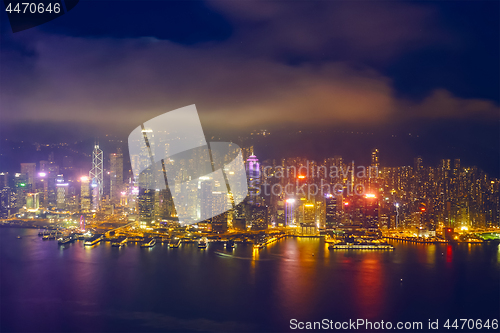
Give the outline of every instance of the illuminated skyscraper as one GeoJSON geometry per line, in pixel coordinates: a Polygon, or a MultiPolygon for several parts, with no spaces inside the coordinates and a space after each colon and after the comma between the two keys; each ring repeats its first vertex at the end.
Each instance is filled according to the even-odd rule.
{"type": "Polygon", "coordinates": [[[212,182],[208,181],[201,181],[200,184],[200,215],[198,216],[211,216],[212,214],[212,196],[211,194],[213,190],[212,187],[212,182]]]}
{"type": "Polygon", "coordinates": [[[58,182],[56,183],[57,193],[57,208],[60,209],[65,209],[66,207],[66,199],[68,187],[68,183],[58,182]]]}
{"type": "Polygon", "coordinates": [[[36,163],[21,163],[21,174],[25,175],[26,183],[31,185],[35,185],[34,184],[36,169],[36,163]]]}
{"type": "MultiPolygon", "coordinates": [[[[327,231],[331,231],[340,224],[340,208],[338,204],[337,196],[328,193],[325,197],[325,227],[327,231]]],[[[340,199],[339,203],[343,202],[340,199]]]]}
{"type": "Polygon", "coordinates": [[[449,159],[444,159],[440,160],[440,167],[444,170],[450,170],[451,166],[451,160],[449,159]]]}
{"type": "Polygon", "coordinates": [[[139,193],[138,200],[140,220],[139,221],[141,227],[149,226],[154,218],[154,203],[155,189],[148,189],[140,188],[139,193]]]}
{"type": "Polygon", "coordinates": [[[296,224],[295,223],[294,210],[295,212],[295,206],[294,206],[296,201],[294,198],[290,198],[285,200],[285,226],[288,226],[296,224]]]}
{"type": "Polygon", "coordinates": [[[29,192],[29,187],[26,182],[26,176],[21,173],[15,173],[14,178],[14,183],[16,199],[16,204],[15,208],[22,208],[24,205],[26,201],[26,196],[29,192]]]}
{"type": "Polygon", "coordinates": [[[8,179],[8,174],[7,172],[3,172],[1,173],[0,174],[0,218],[6,218],[10,215],[12,206],[11,205],[11,193],[12,195],[11,188],[7,185],[9,184],[8,179]]]}
{"type": "Polygon", "coordinates": [[[99,144],[95,144],[92,156],[92,168],[89,174],[91,180],[93,203],[93,210],[97,211],[100,207],[100,203],[103,193],[103,151],[99,148],[99,144]]]}
{"type": "Polygon", "coordinates": [[[3,188],[9,186],[8,178],[9,174],[8,172],[1,172],[0,175],[0,188],[3,188]]]}
{"type": "Polygon", "coordinates": [[[376,148],[372,150],[371,157],[371,165],[374,167],[380,167],[379,158],[379,150],[376,148]]]}
{"type": "Polygon", "coordinates": [[[379,207],[378,198],[373,194],[366,194],[363,200],[363,214],[364,218],[363,223],[363,227],[369,229],[378,229],[378,225],[379,221],[378,219],[379,211],[379,207]]]}
{"type": "Polygon", "coordinates": [[[37,193],[28,193],[26,197],[26,209],[29,211],[34,212],[38,211],[39,207],[39,194],[37,193]]]}
{"type": "Polygon", "coordinates": [[[249,186],[248,185],[249,191],[249,199],[248,204],[256,204],[258,200],[257,199],[260,192],[260,167],[258,158],[252,154],[247,160],[247,175],[249,186]]]}
{"type": "Polygon", "coordinates": [[[89,177],[85,176],[80,177],[81,187],[80,195],[81,211],[84,212],[89,212],[91,207],[90,186],[90,181],[89,177]]]}
{"type": "Polygon", "coordinates": [[[224,213],[218,215],[211,218],[212,230],[212,232],[219,233],[224,233],[227,231],[228,227],[228,222],[227,224],[228,216],[228,212],[224,212],[224,213]]]}
{"type": "Polygon", "coordinates": [[[118,148],[117,153],[110,154],[110,198],[112,203],[119,203],[121,195],[121,191],[123,186],[123,155],[120,148],[118,148]]]}
{"type": "Polygon", "coordinates": [[[316,215],[315,203],[309,201],[303,203],[302,208],[302,222],[300,223],[301,231],[301,235],[316,235],[317,230],[316,215]]]}
{"type": "Polygon", "coordinates": [[[252,230],[264,230],[268,228],[268,207],[264,205],[261,205],[257,206],[251,206],[250,209],[250,216],[251,226],[252,230]]]}
{"type": "Polygon", "coordinates": [[[306,223],[314,223],[315,221],[315,207],[314,203],[310,202],[307,202],[303,204],[303,222],[306,223]]]}

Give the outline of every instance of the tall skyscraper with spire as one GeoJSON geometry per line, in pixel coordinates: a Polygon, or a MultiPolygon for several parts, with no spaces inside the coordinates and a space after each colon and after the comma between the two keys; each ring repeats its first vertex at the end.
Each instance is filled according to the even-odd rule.
{"type": "Polygon", "coordinates": [[[249,201],[248,199],[249,204],[256,204],[257,200],[260,190],[260,166],[258,158],[254,155],[252,150],[252,155],[248,157],[247,161],[247,175],[248,181],[249,197],[249,201]]]}
{"type": "Polygon", "coordinates": [[[95,143],[93,152],[92,157],[92,168],[89,174],[89,178],[91,179],[92,192],[93,206],[93,211],[98,211],[100,208],[100,204],[103,194],[103,151],[99,148],[99,144],[95,143]]]}

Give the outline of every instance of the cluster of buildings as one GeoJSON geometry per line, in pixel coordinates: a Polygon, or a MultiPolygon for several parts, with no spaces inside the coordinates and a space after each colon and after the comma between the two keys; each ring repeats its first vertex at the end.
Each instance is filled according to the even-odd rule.
{"type": "Polygon", "coordinates": [[[14,173],[0,172],[0,218],[8,218],[14,216],[32,218],[48,218],[79,213],[90,213],[103,210],[107,212],[112,211],[112,207],[121,205],[121,193],[124,187],[123,172],[123,155],[119,149],[116,153],[110,154],[109,159],[109,169],[104,172],[103,163],[103,153],[97,143],[94,148],[92,168],[89,173],[81,175],[78,168],[73,165],[73,159],[69,156],[64,156],[61,164],[56,162],[53,152],[48,155],[48,159],[33,163],[21,163],[19,172],[14,173]]]}
{"type": "Polygon", "coordinates": [[[500,226],[500,183],[498,179],[492,178],[476,167],[462,167],[459,159],[452,160],[442,159],[436,167],[425,166],[421,157],[414,158],[414,166],[384,167],[380,166],[378,149],[374,149],[371,154],[371,164],[366,166],[356,166],[353,161],[347,162],[340,156],[325,159],[320,163],[300,158],[283,159],[278,164],[276,160],[263,162],[263,176],[260,180],[260,187],[266,186],[270,191],[261,190],[260,202],[267,206],[270,218],[267,224],[279,226],[297,226],[301,234],[314,234],[338,230],[362,230],[373,231],[384,229],[419,229],[423,233],[433,234],[444,227],[463,229],[496,227],[500,226]],[[273,187],[292,191],[272,191],[273,187]]]}
{"type": "MultiPolygon", "coordinates": [[[[382,229],[402,229],[415,228],[431,234],[440,228],[483,228],[500,226],[500,182],[475,167],[462,167],[459,159],[442,159],[437,167],[425,166],[421,157],[415,158],[413,166],[390,167],[381,166],[377,148],[372,151],[370,165],[362,166],[337,156],[318,162],[298,157],[279,160],[260,161],[254,154],[253,147],[241,149],[248,186],[248,195],[241,203],[234,205],[235,200],[225,189],[224,183],[201,176],[189,187],[178,187],[177,183],[163,187],[142,186],[141,178],[124,169],[123,153],[119,150],[106,156],[96,143],[92,156],[92,167],[88,174],[69,177],[72,166],[71,159],[65,157],[62,166],[56,164],[53,153],[38,163],[22,163],[18,174],[0,173],[0,218],[14,217],[49,218],[58,214],[82,214],[127,215],[129,220],[139,221],[141,226],[148,228],[177,221],[181,215],[212,216],[196,223],[199,230],[223,234],[229,230],[265,230],[269,228],[293,228],[299,235],[315,235],[343,230],[363,230],[375,232],[382,229]],[[185,204],[175,206],[171,190],[184,200],[185,204]],[[212,211],[223,212],[215,215],[212,211]],[[104,169],[105,155],[107,159],[104,169]]],[[[192,166],[188,163],[178,170],[180,180],[187,182],[192,180],[190,174],[192,166]]],[[[172,161],[162,161],[164,169],[172,161]]],[[[132,156],[131,163],[138,163],[132,156]]]]}

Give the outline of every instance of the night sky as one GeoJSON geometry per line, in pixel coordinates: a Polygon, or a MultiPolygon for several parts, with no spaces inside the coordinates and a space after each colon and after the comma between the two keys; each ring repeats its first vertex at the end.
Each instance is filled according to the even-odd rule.
{"type": "Polygon", "coordinates": [[[321,145],[318,154],[348,154],[358,148],[365,154],[375,144],[380,146],[388,161],[408,164],[411,156],[421,155],[431,164],[442,158],[462,158],[464,165],[477,165],[493,175],[499,175],[500,48],[499,23],[500,3],[496,1],[441,1],[437,2],[357,1],[82,1],[74,9],[59,18],[35,28],[12,34],[5,11],[1,13],[0,70],[0,135],[2,139],[47,142],[86,139],[110,133],[125,138],[132,129],[152,117],[186,105],[196,104],[206,133],[242,134],[255,129],[266,129],[280,133],[298,130],[324,133],[291,140],[278,136],[273,147],[273,141],[265,143],[270,151],[291,150],[289,145],[296,141],[296,154],[321,145]],[[348,131],[374,134],[349,137],[337,134],[348,131]]]}

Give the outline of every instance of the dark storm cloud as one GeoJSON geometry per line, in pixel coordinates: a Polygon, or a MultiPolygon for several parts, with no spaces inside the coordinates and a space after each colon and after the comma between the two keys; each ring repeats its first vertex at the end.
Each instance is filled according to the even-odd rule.
{"type": "Polygon", "coordinates": [[[93,33],[91,39],[83,33],[53,29],[31,30],[8,37],[11,44],[23,46],[2,48],[2,75],[0,96],[3,122],[13,124],[25,121],[64,123],[75,123],[102,128],[130,129],[159,114],[190,104],[197,104],[203,123],[214,129],[227,127],[244,128],[294,123],[314,126],[329,124],[383,125],[414,119],[473,118],[497,119],[499,110],[496,100],[457,97],[444,87],[434,87],[423,98],[416,101],[403,98],[394,87],[393,79],[379,70],[375,64],[389,62],[417,49],[451,45],[460,38],[439,25],[439,17],[434,7],[408,3],[324,2],[265,2],[229,1],[225,2],[210,2],[209,6],[232,24],[234,31],[221,40],[219,33],[213,41],[203,38],[194,43],[181,43],[175,38],[130,35],[114,36],[110,33],[93,33]]]}
{"type": "Polygon", "coordinates": [[[235,38],[241,40],[245,50],[255,55],[261,54],[301,59],[304,61],[321,59],[372,62],[387,61],[405,52],[438,43],[450,43],[453,37],[438,25],[438,15],[433,7],[408,3],[373,1],[301,1],[285,2],[249,1],[211,1],[214,7],[227,14],[232,22],[241,28],[235,32],[235,38]]]}

